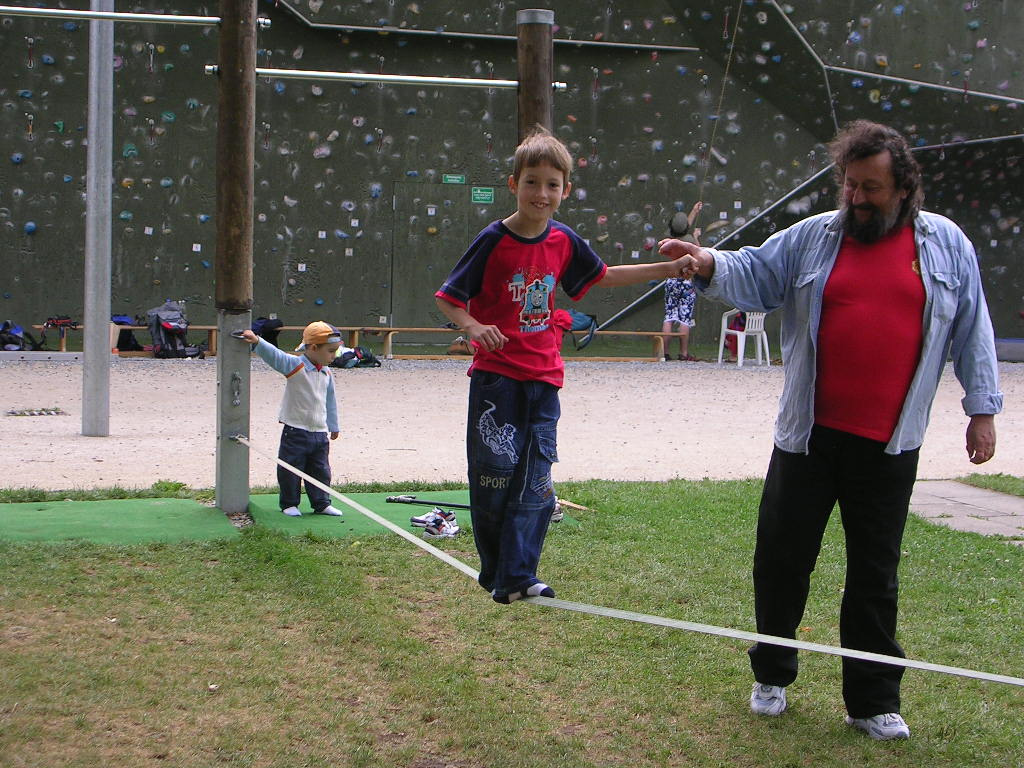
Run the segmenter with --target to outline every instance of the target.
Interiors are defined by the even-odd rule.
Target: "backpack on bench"
[[[372,351],[361,346],[357,346],[350,349],[340,348],[339,353],[330,364],[331,367],[343,368],[364,367],[381,367],[382,363],[378,357],[374,355]]]
[[[594,315],[587,314],[571,308],[568,311],[572,320],[572,324],[569,330],[576,350],[580,350],[584,348],[592,341],[597,328],[597,317]],[[582,338],[578,338],[577,334],[582,334]]]
[[[187,346],[186,338],[188,323],[180,303],[168,300],[160,307],[147,311],[147,322],[152,339],[154,357],[163,359],[172,358],[201,357],[203,353],[199,346]]]
[[[284,322],[276,318],[258,317],[251,323],[251,330],[257,335],[276,347],[279,347],[278,338]]]
[[[22,329],[22,327],[14,324],[10,321],[4,321],[0,327],[0,351],[38,351],[42,349],[42,341],[36,342],[33,336],[28,332]]]
[[[127,328],[123,328],[119,330],[115,346],[120,351],[144,351],[144,348],[135,335],[133,330]],[[127,315],[121,314],[111,314],[111,322],[117,325],[127,326],[136,325],[147,325],[145,319],[140,316],[133,318]]]

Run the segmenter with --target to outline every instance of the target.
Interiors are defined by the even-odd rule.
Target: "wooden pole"
[[[221,0],[221,23],[219,33],[219,83],[216,190],[217,239],[215,277],[215,303],[217,308],[229,311],[249,311],[252,307],[253,265],[252,261],[254,182],[256,19],[256,0]]]
[[[549,130],[553,127],[552,105],[553,86],[553,37],[554,11],[543,9],[525,9],[517,12],[517,65],[519,85],[518,92],[518,141],[522,141],[532,128],[538,124]]]
[[[218,315],[217,406],[216,506],[228,515],[247,512],[249,499],[249,453],[245,446],[230,439],[239,434],[248,436],[250,425],[250,346],[231,338],[230,333],[250,328],[253,299],[253,240],[256,30],[256,0],[220,0],[218,129],[217,134],[216,210],[217,236],[215,272],[215,303]]]

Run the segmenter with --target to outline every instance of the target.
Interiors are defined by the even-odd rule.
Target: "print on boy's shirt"
[[[532,268],[529,273],[521,271],[514,275],[507,286],[512,295],[512,300],[521,306],[519,315],[521,332],[526,333],[543,331],[547,330],[551,312],[551,300],[556,284],[555,276],[551,273],[542,276]]]

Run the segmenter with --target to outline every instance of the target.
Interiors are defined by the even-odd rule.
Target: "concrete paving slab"
[[[1024,535],[1024,498],[970,486],[954,481],[917,481],[910,503],[911,511],[918,516],[950,528],[987,535],[1018,537]],[[1019,546],[1024,545],[1024,541],[1010,540],[1012,544]]]
[[[963,514],[963,505],[957,502],[940,499],[924,503],[911,501],[911,511],[918,516],[926,518],[949,517],[955,517]]]
[[[987,519],[994,524],[1002,525],[1016,529],[1016,533],[1011,535],[1024,535],[1024,518],[1014,515],[1009,516],[994,516]]]
[[[931,522],[958,530],[988,535],[1014,536],[1021,535],[1020,529],[1014,526],[996,522],[988,518],[979,518],[964,516],[950,517],[931,518]]]

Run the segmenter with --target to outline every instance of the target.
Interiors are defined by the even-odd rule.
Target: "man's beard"
[[[842,209],[845,231],[849,235],[861,243],[868,244],[874,243],[891,233],[902,223],[901,206],[894,206],[891,211],[884,213],[879,207],[869,204],[862,204],[858,206],[844,205]],[[868,211],[872,214],[866,221],[862,222],[858,220],[855,214],[857,210]]]

